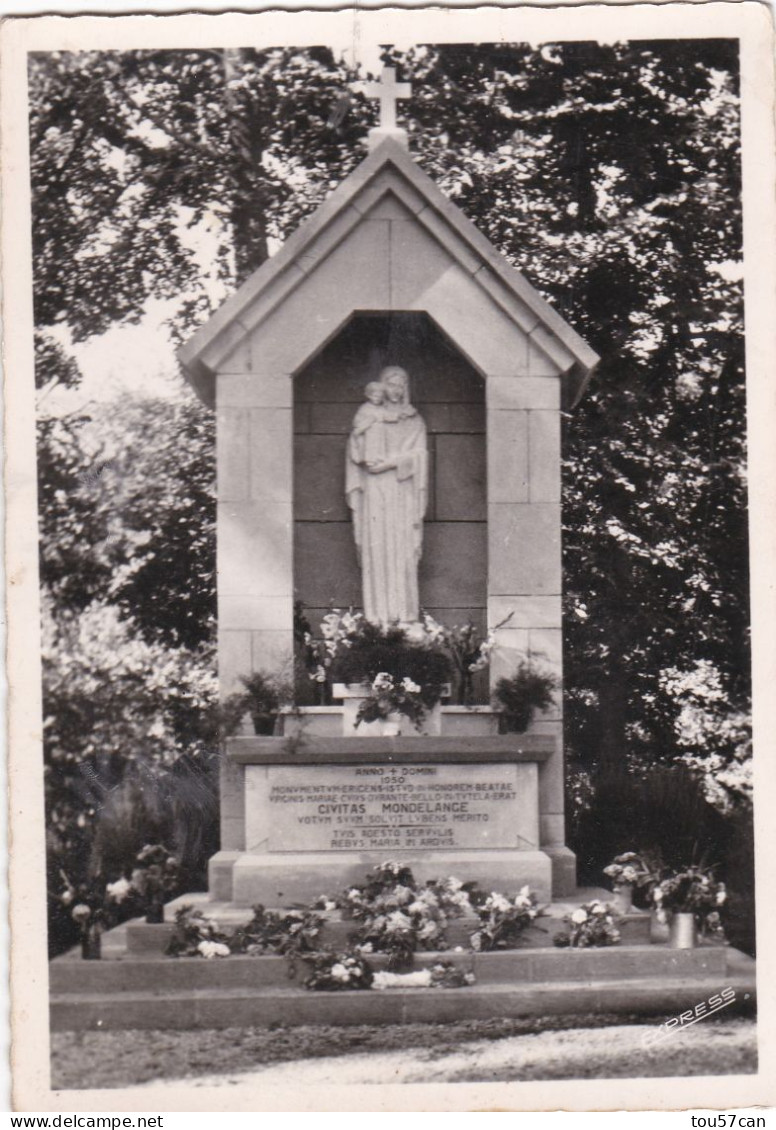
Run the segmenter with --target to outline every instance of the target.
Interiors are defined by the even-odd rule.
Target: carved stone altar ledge
[[[340,737],[312,737],[300,740],[270,737],[237,737],[229,739],[226,746],[228,759],[238,765],[323,764],[367,764],[379,759],[380,763],[411,764],[416,763],[545,762],[555,751],[554,735],[527,734],[483,737],[430,736],[368,737],[350,737],[346,740]]]

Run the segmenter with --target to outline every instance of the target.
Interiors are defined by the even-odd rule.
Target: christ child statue
[[[361,451],[363,463],[368,467],[382,462],[386,456],[386,447],[384,427],[385,411],[383,404],[385,393],[383,384],[377,380],[366,383],[364,392],[366,400],[356,412],[353,422],[351,435],[355,438]]]

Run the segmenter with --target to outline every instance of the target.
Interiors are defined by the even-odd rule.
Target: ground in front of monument
[[[243,1028],[173,1032],[168,1030],[142,1031],[57,1033],[52,1034],[52,1087],[56,1089],[119,1088],[143,1085],[150,1105],[154,1092],[182,1085],[244,1087],[287,1085],[310,1087],[353,1084],[408,1083],[503,1083],[545,1080],[737,1075],[757,1072],[756,1024],[753,1018],[740,1015],[714,1018],[661,1039],[660,1023],[633,1016],[592,1016],[578,1014],[540,1019],[461,1021],[447,1024],[363,1025],[347,1028],[325,1026],[271,1029]]]

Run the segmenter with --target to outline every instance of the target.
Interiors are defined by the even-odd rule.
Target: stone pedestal
[[[219,853],[211,862],[211,895],[245,906],[258,902],[273,906],[308,901],[363,881],[367,871],[387,859],[397,859],[411,867],[419,879],[452,876],[511,893],[528,883],[543,902],[552,897],[553,861],[540,846],[539,805],[539,767],[551,754],[554,746],[545,737],[515,736],[492,737],[301,738],[296,741],[274,738],[234,738],[228,744],[227,758],[243,780],[244,839],[239,852]]]

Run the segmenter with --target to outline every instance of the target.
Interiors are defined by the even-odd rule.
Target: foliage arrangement
[[[553,936],[553,944],[559,947],[585,948],[610,946],[620,943],[620,933],[617,928],[615,916],[610,906],[595,899],[580,907],[563,918],[569,928]]]
[[[554,693],[559,687],[559,681],[555,675],[542,669],[529,658],[522,658],[513,675],[499,679],[494,690],[494,705],[501,713],[505,730],[521,733],[527,729],[535,713],[548,708],[554,701]]]
[[[493,892],[475,906],[476,912],[480,920],[480,926],[471,936],[471,945],[474,950],[485,952],[500,949],[513,948],[518,945],[525,930],[535,924],[536,919],[542,915],[543,911],[539,905],[536,894],[527,885],[522,887],[513,900],[497,892]]]
[[[664,875],[651,889],[651,899],[657,911],[658,918],[664,923],[667,919],[667,912],[682,913],[693,913],[697,922],[701,923],[712,915],[718,917],[720,908],[725,904],[727,897],[726,885],[714,878],[714,868],[709,868],[699,864],[689,866],[681,870]]]
[[[356,717],[355,727],[362,723],[388,719],[392,713],[398,713],[410,719],[416,729],[420,729],[426,715],[426,708],[421,695],[421,687],[406,676],[399,682],[394,681],[394,677],[386,672],[380,672],[373,681],[369,693],[364,699],[359,707]]]

